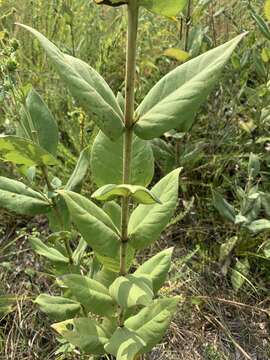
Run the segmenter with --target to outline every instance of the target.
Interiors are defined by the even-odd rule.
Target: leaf
[[[85,242],[83,238],[81,238],[77,247],[73,253],[72,257],[75,264],[79,265],[87,247],[87,243]]]
[[[4,316],[14,311],[17,303],[18,299],[16,296],[6,295],[0,295],[0,315],[3,316]]]
[[[120,230],[121,222],[121,206],[117,204],[117,203],[113,201],[108,201],[110,202],[106,202],[103,206],[103,209],[110,217],[116,227]]]
[[[260,219],[252,222],[247,226],[248,230],[252,232],[253,233],[257,234],[263,231],[265,231],[270,230],[270,221],[266,219]]]
[[[169,73],[158,82],[150,91],[146,96],[136,111],[135,117],[136,121],[134,128],[136,135],[143,139],[152,139],[160,136],[169,130],[174,129],[185,132],[189,130],[194,122],[195,115],[214,87],[218,80],[226,63],[234,50],[245,34],[242,34],[234,39],[191,60],[181,65]]]
[[[138,359],[137,356],[139,352],[142,348],[143,346],[141,342],[136,341],[132,338],[127,340],[120,345],[117,353],[117,357],[116,360],[134,360]]]
[[[237,292],[243,285],[247,279],[250,267],[249,263],[248,258],[244,258],[243,260],[237,260],[237,261],[233,270],[232,268],[231,279],[232,285],[234,290]]]
[[[54,262],[65,263],[65,264],[69,263],[69,259],[66,257],[59,251],[52,247],[50,247],[45,244],[40,240],[38,238],[32,237],[29,240],[35,252],[40,255],[45,257],[50,260]]]
[[[102,256],[115,257],[119,250],[119,243],[120,245],[118,231],[109,217],[105,212],[92,202],[81,195],[70,191],[59,191],[59,195],[63,196],[69,210],[72,220],[85,240],[98,254]]]
[[[5,160],[17,164],[30,166],[36,165],[40,166],[47,165],[56,165],[57,161],[51,154],[37,145],[31,141],[17,136],[13,136],[0,136],[0,157]]]
[[[101,323],[102,328],[105,332],[108,338],[112,338],[111,337],[116,330],[118,325],[118,320],[115,316],[115,318],[104,318],[102,321],[102,325]]]
[[[241,214],[245,217],[247,218],[248,222],[251,222],[257,219],[260,213],[261,209],[261,197],[257,186],[255,186],[250,189],[247,195],[243,199],[241,206]]]
[[[67,274],[57,279],[58,284],[62,287],[67,288],[71,291],[72,295],[76,300],[82,304],[86,311],[98,315],[107,316],[111,316],[115,311],[115,304],[106,287],[98,282],[86,276],[79,275],[75,274]]]
[[[125,109],[125,100],[121,92],[118,92],[117,95],[117,101],[123,113],[124,113]]]
[[[177,48],[168,48],[170,49],[166,49],[163,54],[168,57],[173,58],[181,62],[185,62],[186,61],[190,58],[190,54],[187,52]]]
[[[109,201],[114,199],[118,197],[131,197],[135,199],[138,203],[147,204],[161,203],[159,199],[150,191],[144,187],[140,186],[124,184],[118,185],[112,184],[108,184],[100,188],[92,194],[92,197],[98,200],[103,201]]]
[[[97,253],[96,254],[97,258],[101,264],[103,264],[106,269],[116,273],[119,273],[120,269],[120,245],[117,253],[114,257],[110,256],[103,256]],[[127,248],[126,261],[126,266],[127,270],[129,270],[133,262],[135,255],[135,249],[128,244]]]
[[[265,213],[269,218],[270,216],[270,194],[269,194],[262,192],[260,193],[261,203],[261,204],[265,212]]]
[[[89,167],[90,159],[90,147],[86,147],[80,154],[80,155],[75,168],[67,183],[64,188],[67,190],[76,192],[80,192],[82,187],[83,181],[84,181]]]
[[[144,308],[137,314],[129,318],[125,321],[124,326],[130,330],[135,332],[146,344],[142,352],[147,352],[151,350],[163,337],[170,323],[171,319],[175,312],[179,301],[178,296],[173,298],[167,298],[155,300],[148,306]]]
[[[248,218],[247,218],[240,213],[236,215],[234,223],[236,225],[243,225],[249,223],[249,222]]]
[[[253,48],[252,59],[255,66],[256,71],[259,76],[259,77],[266,78],[267,74],[266,67],[259,53],[254,49]],[[256,128],[256,126],[252,120],[250,120],[249,123],[248,127],[247,125],[247,130],[250,129],[249,132],[250,132]],[[250,98],[256,96],[257,96],[256,91],[252,94],[252,90],[250,90],[250,94],[249,96]],[[242,126],[244,129],[245,122],[244,122]],[[248,92],[248,89],[247,90]]]
[[[65,202],[63,198],[59,196],[55,196],[57,197],[54,197],[54,207],[52,207],[50,212],[47,215],[49,222],[49,227],[52,231],[56,232],[64,230],[70,231],[71,229],[71,221],[69,212]]]
[[[179,174],[181,169],[176,169],[167,175],[162,179],[153,187],[152,191],[160,200],[163,204],[145,205],[139,205],[130,216],[130,219],[128,229],[130,241],[130,245],[137,249],[142,249],[146,247],[156,240],[164,229],[173,215],[178,199],[178,182]]]
[[[105,267],[103,266],[100,271],[99,271],[94,275],[94,279],[103,285],[107,288],[111,285],[118,275],[118,273],[110,271]]]
[[[261,52],[261,57],[264,63],[268,63],[270,59],[270,50],[267,48],[263,48]]]
[[[20,24],[16,24],[29,31],[37,38],[49,57],[56,70],[69,89],[72,95],[85,110],[92,116],[93,116],[97,124],[106,135],[112,139],[116,139],[120,136],[124,128],[123,121],[123,114],[111,89],[102,77],[92,68],[84,62],[71,56],[64,54],[51,42],[44,36],[36,30],[28,26]]]
[[[238,237],[236,236],[234,236],[227,239],[226,240],[220,247],[219,262],[224,262],[227,258],[231,254],[235,247],[237,243],[238,239]]]
[[[176,16],[179,12],[183,11],[187,3],[187,0],[139,0],[139,5],[143,6],[144,7],[150,11],[163,16],[172,17]]]
[[[122,5],[127,4],[127,1],[123,0],[124,1],[120,0],[94,0],[97,5],[105,5],[113,7],[117,7]]]
[[[135,355],[145,346],[145,342],[135,333],[124,327],[118,327],[109,341],[105,346],[106,352],[111,354],[115,356],[117,360],[133,360]]]
[[[118,140],[113,142],[105,135],[101,132],[99,132],[94,142],[91,153],[91,169],[94,182],[100,187],[109,183],[122,184],[123,180],[123,137],[121,136]],[[146,186],[151,182],[154,174],[154,159],[151,147],[149,143],[133,135],[131,169],[131,184]]]
[[[270,20],[270,0],[265,0],[264,8],[264,12],[266,17],[269,22]]]
[[[115,300],[121,308],[125,309],[133,307],[139,305],[147,306],[151,301],[154,295],[152,289],[152,283],[149,277],[142,275],[129,275],[125,277],[123,276],[118,277],[112,284],[109,289],[109,293]]]
[[[34,215],[46,213],[49,211],[51,206],[47,200],[39,193],[28,187],[24,184],[18,181],[4,177],[0,177],[0,207],[20,214],[27,215]]]
[[[46,104],[38,93],[33,89],[29,93],[26,99],[25,108],[22,109],[22,113],[21,120],[23,126],[19,125],[18,134],[20,136],[25,137],[35,142],[33,139],[33,132],[34,130],[37,138],[37,145],[44,149],[50,153],[54,156],[56,155],[58,142],[58,129],[57,124],[52,114]]]
[[[270,118],[270,107],[268,106],[266,107],[264,107],[261,111],[260,122],[263,123],[263,124],[268,122]],[[270,140],[269,139],[267,136],[266,138],[262,137],[264,138],[259,138],[258,140],[262,139],[262,141],[263,143]]]
[[[85,352],[89,354],[98,355],[104,355],[104,346],[108,341],[107,337],[104,331],[100,325],[94,320],[87,318],[76,318],[53,324],[52,327],[55,330],[73,345],[79,348]],[[73,329],[69,330],[70,327],[73,327]]]
[[[236,215],[234,207],[227,202],[217,191],[213,190],[212,189],[213,203],[214,207],[218,210],[219,214],[226,219],[234,223]]]
[[[169,248],[162,251],[152,257],[141,265],[134,273],[135,276],[142,275],[147,275],[151,278],[153,285],[153,290],[155,294],[161,287],[165,281],[169,270],[171,265],[171,260],[173,248]]]
[[[259,158],[256,154],[250,153],[248,167],[248,174],[251,179],[254,179],[259,174],[260,170],[260,163]]]
[[[156,139],[151,140],[151,144],[153,151],[155,160],[158,165],[162,170],[164,174],[166,174],[173,170],[175,167],[175,150],[171,143],[169,143],[161,139],[158,138]]]
[[[254,9],[250,6],[251,14],[252,17],[256,24],[257,24],[258,28],[260,31],[264,36],[267,40],[270,40],[270,32],[269,28],[267,24],[261,16],[256,13]]]
[[[39,305],[41,310],[45,313],[51,318],[58,321],[65,320],[75,317],[76,314],[80,312],[81,308],[79,303],[71,299],[59,296],[52,296],[45,294],[40,294],[34,302]]]

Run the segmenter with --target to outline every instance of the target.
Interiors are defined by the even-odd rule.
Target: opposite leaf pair
[[[158,82],[146,96],[135,112],[134,117],[135,121],[134,132],[140,138],[149,140],[160,136],[173,128],[182,131],[188,131],[193,125],[196,113],[202,104],[207,98],[220,76],[223,69],[235,48],[242,39],[245,33],[230,41],[176,68]],[[110,87],[98,73],[85,62],[63,53],[52,43],[38,31],[25,25],[20,25],[35,35],[40,42],[60,76],[65,82],[73,96],[84,109],[92,116],[103,133],[112,140],[117,140],[124,131],[124,116],[120,106]]]
[[[119,359],[125,359],[124,355],[127,351],[128,360],[137,354],[149,351],[163,336],[179,301],[177,297],[169,299],[151,300],[163,284],[170,268],[172,249],[168,249],[159,253],[147,261],[131,275],[116,278],[108,288],[95,280],[85,276],[71,274],[60,277],[57,281],[64,292],[64,297],[44,295],[40,295],[36,301],[44,312],[55,319],[64,320],[51,326],[73,345],[90,354],[98,355],[106,352],[115,356]],[[124,311],[124,319],[123,326],[117,327],[118,308]],[[103,321],[98,321],[93,318],[85,317],[89,312],[102,317]],[[138,307],[142,309],[135,316],[134,312]],[[76,315],[80,316],[71,320]],[[84,317],[80,317],[81,313]]]
[[[60,195],[64,198],[70,213],[72,220],[83,237],[86,242],[93,248],[103,265],[113,271],[119,271],[120,234],[117,226],[106,212],[91,201],[79,194],[67,191],[59,191]],[[138,205],[130,216],[129,225],[129,246],[135,249],[142,249],[148,246],[157,239],[168,223],[172,216],[176,206],[178,197],[178,180],[180,169],[176,169],[165,177],[152,188],[151,196],[160,200],[151,205],[146,205],[142,204]],[[116,205],[113,211],[118,212],[120,217],[120,209]],[[134,255],[134,251],[130,248],[131,260]],[[149,193],[142,192],[144,195]],[[124,188],[128,188],[125,184]]]

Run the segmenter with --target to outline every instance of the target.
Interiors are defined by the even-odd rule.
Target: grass
[[[270,355],[269,329],[270,299],[260,287],[256,286],[255,290],[247,285],[236,295],[227,279],[221,276],[218,265],[206,256],[199,247],[188,246],[184,245],[184,234],[180,240],[176,229],[170,229],[169,233],[151,249],[149,253],[140,255],[138,262],[167,245],[175,246],[174,263],[169,280],[162,290],[162,294],[176,294],[182,297],[177,314],[163,342],[155,348],[149,356],[149,360],[159,360],[163,359],[174,360],[218,360],[249,359],[268,360]],[[26,231],[37,228],[46,233],[46,224],[41,217],[38,222],[28,223],[22,219],[17,222],[16,227],[22,227],[19,240],[11,244],[3,254],[7,254],[8,262],[1,265],[1,276],[2,292],[21,295],[15,307],[15,311],[4,317],[0,323],[0,330],[2,343],[0,359],[45,359],[83,359],[75,355],[66,356],[55,355],[61,344],[57,341],[50,326],[50,322],[31,301],[41,292],[56,292],[46,271],[46,267],[40,257],[34,255],[27,242]],[[11,227],[5,235],[10,239],[18,236]]]

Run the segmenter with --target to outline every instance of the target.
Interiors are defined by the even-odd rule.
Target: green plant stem
[[[188,6],[186,20],[186,25],[185,42],[184,49],[187,53],[188,49],[189,35],[190,31],[191,21],[191,14],[192,0],[189,0],[188,2]]]
[[[132,128],[134,120],[134,92],[135,86],[136,64],[136,46],[138,23],[138,7],[137,0],[129,1],[128,8],[128,26],[127,45],[126,68],[125,95],[125,116],[124,114],[125,127],[123,153],[123,183],[127,184],[130,183],[131,171],[132,142],[133,132]],[[126,267],[126,256],[128,240],[129,201],[131,200],[127,197],[122,199],[121,224],[121,234],[120,257],[120,275],[125,276],[127,272]],[[123,320],[123,316],[120,315],[120,323],[122,324]]]

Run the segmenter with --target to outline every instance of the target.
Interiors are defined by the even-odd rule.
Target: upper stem
[[[125,127],[123,153],[123,184],[129,184],[131,179],[132,138],[133,136],[133,130],[132,128],[134,120],[134,92],[135,86],[136,64],[136,47],[138,23],[138,7],[137,0],[130,0],[128,4],[128,25],[127,44],[126,67],[125,92],[125,110],[124,119]],[[120,257],[120,275],[125,276],[127,272],[126,267],[126,256],[128,237],[129,204],[129,198],[124,197],[122,200],[121,225],[121,234]]]
[[[185,43],[184,50],[187,51],[188,51],[189,34],[190,30],[191,13],[192,0],[188,0],[188,6],[186,20],[186,26]]]

